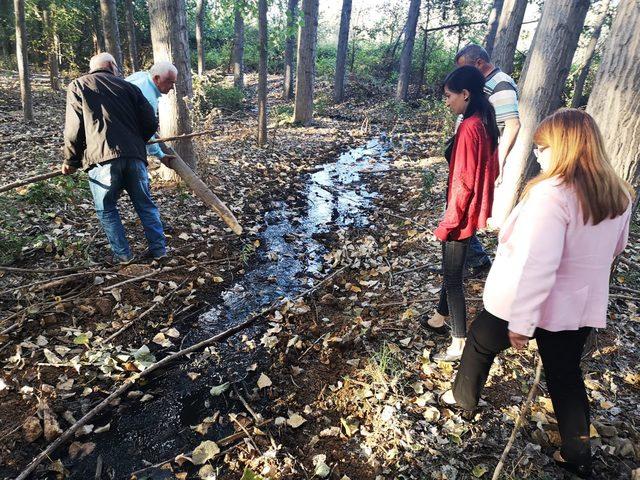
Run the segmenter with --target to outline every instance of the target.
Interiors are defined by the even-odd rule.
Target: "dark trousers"
[[[449,241],[443,242],[442,248],[443,254],[443,284],[440,293],[440,298],[437,308],[437,312],[442,315],[447,316],[451,315],[452,321],[452,336],[456,338],[465,338],[466,334],[466,308],[463,285],[463,272],[469,243],[469,239],[458,241]]]
[[[537,328],[534,334],[544,369],[546,382],[555,412],[562,441],[561,454],[565,461],[586,466],[590,466],[589,424],[589,406],[580,366],[582,351],[591,328],[585,327],[578,330],[553,332]],[[510,346],[508,335],[508,323],[483,310],[471,325],[469,333],[453,388],[454,396],[458,405],[467,410],[472,410],[476,407],[494,359],[497,354]]]

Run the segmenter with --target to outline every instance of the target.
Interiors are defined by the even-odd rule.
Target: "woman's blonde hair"
[[[525,188],[522,197],[523,199],[534,185],[548,178],[557,177],[574,188],[581,205],[585,224],[591,219],[594,226],[607,218],[614,218],[624,213],[628,206],[633,193],[633,188],[616,173],[605,151],[601,133],[593,118],[583,110],[565,108],[557,111],[541,121],[534,135],[534,143],[541,147],[551,147],[552,155],[550,167],[528,183]]]

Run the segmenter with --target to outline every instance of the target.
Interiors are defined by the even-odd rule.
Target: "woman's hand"
[[[509,339],[512,347],[517,350],[524,349],[527,345],[530,338],[524,335],[519,334],[511,331],[508,331]]]

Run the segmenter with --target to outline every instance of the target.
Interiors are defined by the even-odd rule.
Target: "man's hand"
[[[77,168],[67,164],[62,164],[61,169],[61,173],[64,175],[69,175],[74,174],[77,170]]]
[[[177,158],[175,157],[177,156],[168,154],[163,157],[160,160],[161,163],[168,168],[169,168],[173,169],[172,164],[173,160]]]
[[[511,331],[509,331],[509,338],[511,345],[514,349],[518,350],[526,348],[527,344],[530,339],[531,338]]]

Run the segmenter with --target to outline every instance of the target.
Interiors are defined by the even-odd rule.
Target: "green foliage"
[[[318,48],[316,63],[316,74],[318,77],[333,78],[335,75],[335,69],[337,53],[337,47],[334,45],[325,45]]]
[[[291,122],[293,116],[294,110],[293,105],[289,104],[278,104],[271,109],[270,114],[275,119],[277,123],[282,123]]]
[[[329,98],[326,93],[321,93],[316,95],[314,99],[314,111],[318,116],[322,116],[327,113],[327,109],[331,106],[332,102],[331,98]]]
[[[236,111],[242,109],[242,102],[244,97],[242,91],[232,86],[224,86],[219,79],[203,76],[194,76],[193,83],[194,94],[192,100],[195,113],[199,118],[203,118],[207,116],[212,109],[216,108],[231,111]]]
[[[432,192],[433,187],[436,181],[436,174],[432,170],[428,170],[423,172],[421,176],[422,184],[422,198],[425,199],[429,197]]]

